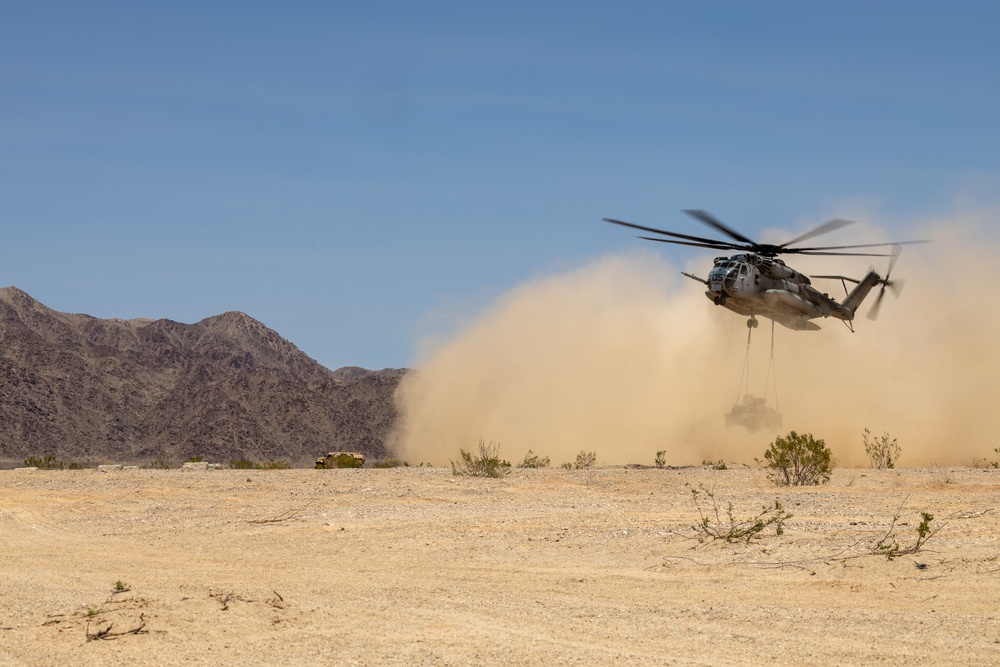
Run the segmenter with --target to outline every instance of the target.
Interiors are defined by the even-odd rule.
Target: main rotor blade
[[[725,244],[729,246],[730,242],[671,232],[624,221],[605,217],[603,221],[628,227],[653,233],[709,244]],[[650,239],[654,241],[659,239]],[[737,248],[739,246],[732,246]]]
[[[867,248],[908,245],[917,244],[929,244],[934,242],[930,240],[911,240],[913,241],[890,242],[867,244],[844,245],[797,248],[788,248],[781,251],[783,253],[797,253],[801,254],[807,251],[848,249]]]
[[[856,221],[843,219],[833,219],[808,232],[805,233],[796,238],[781,245],[780,248],[784,248],[788,246],[805,240],[817,236],[831,232],[835,230],[854,223]]]
[[[888,281],[892,271],[897,261],[902,250],[902,247],[897,244],[895,244],[892,249],[892,255],[887,269],[886,276],[886,281]]]
[[[816,256],[839,256],[884,257],[892,257],[891,253],[860,253],[838,252],[832,252],[820,250],[804,250],[800,251],[792,249],[794,250],[784,250],[775,254],[796,254]]]
[[[684,210],[684,212],[705,224],[712,227],[738,241],[754,246],[758,245],[756,242],[750,239],[725,225],[715,218],[703,210]]]
[[[720,250],[745,250],[742,246],[722,242],[715,244],[699,243],[667,239],[642,236],[638,236],[640,239],[688,246],[708,248]]]

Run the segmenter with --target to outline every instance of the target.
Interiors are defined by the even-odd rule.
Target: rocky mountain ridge
[[[351,367],[331,372],[262,323],[241,312],[228,312],[188,325],[165,319],[107,319],[52,311],[16,287],[0,288],[0,460],[17,461],[29,456],[53,455],[63,460],[86,462],[177,462],[195,455],[224,462],[245,457],[256,461],[283,460],[302,466],[328,450],[353,449],[376,459],[390,455],[385,443],[396,416],[392,394],[406,370],[372,371]]]

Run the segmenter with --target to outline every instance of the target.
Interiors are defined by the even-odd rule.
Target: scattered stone
[[[182,466],[182,470],[221,470],[224,466],[220,463],[211,463],[202,461],[200,462],[192,462],[184,462]]]

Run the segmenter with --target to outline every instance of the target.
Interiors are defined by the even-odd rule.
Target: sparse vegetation
[[[330,453],[323,459],[317,462],[316,468],[347,468],[351,469],[362,468],[364,464],[364,458],[362,455],[349,452]]]
[[[162,459],[157,458],[153,460],[142,466],[145,469],[158,469],[167,470],[172,468],[172,465],[168,462]]]
[[[200,455],[196,455],[189,458],[184,461],[186,463],[196,463],[203,462],[204,460],[202,456]]]
[[[24,460],[25,467],[36,467],[40,469],[55,470],[61,470],[65,468],[66,464],[52,455],[47,455],[40,457],[30,456]]]
[[[655,456],[654,463],[657,468],[664,468],[666,465],[666,460],[665,458],[666,450],[658,450]]]
[[[451,461],[453,475],[460,476],[488,477],[499,478],[505,477],[510,472],[511,464],[507,461],[501,459],[499,455],[500,444],[492,442],[487,444],[484,440],[480,439],[478,444],[479,456],[475,456],[473,453],[460,449],[461,462]]]
[[[934,519],[933,515],[925,511],[920,512],[921,520],[916,529],[917,537],[914,543],[907,547],[901,547],[898,542],[896,534],[896,525],[900,517],[902,506],[902,502],[894,514],[887,531],[871,550],[873,554],[884,555],[890,560],[899,556],[916,554],[930,538],[934,536],[943,526],[931,529],[930,524]]]
[[[766,465],[770,468],[769,477],[774,484],[795,486],[824,484],[829,481],[831,474],[831,463],[832,455],[830,450],[822,439],[816,439],[810,434],[799,434],[791,430],[787,436],[779,436],[770,445],[765,453]]]
[[[793,517],[783,507],[776,498],[772,506],[764,506],[757,515],[747,519],[739,520],[735,518],[732,502],[727,503],[725,520],[721,517],[718,502],[713,491],[701,486],[700,489],[691,489],[692,497],[699,514],[700,522],[692,528],[713,540],[722,539],[730,543],[741,541],[748,542],[770,526],[774,526],[776,535],[784,535],[784,522]],[[711,510],[707,512],[702,508],[700,498],[702,494],[711,501]]]
[[[560,467],[563,469],[573,469],[573,463],[569,462],[563,462]]]
[[[129,586],[121,580],[117,580],[114,585],[113,591],[117,593],[125,592],[129,590]]]
[[[714,462],[710,460],[703,460],[702,463],[703,466],[708,467],[715,470],[727,470],[728,467],[724,460],[720,459]]]
[[[865,428],[862,436],[864,447],[872,468],[881,469],[893,469],[901,454],[901,449],[895,438],[891,438],[887,432],[877,438],[870,433],[869,429]]]
[[[532,450],[528,450],[523,460],[517,467],[520,468],[538,468],[549,467],[550,463],[550,457],[539,457],[538,455],[534,454]]]
[[[595,465],[596,465],[597,458],[596,451],[588,452],[582,449],[576,457],[574,465],[575,469],[588,469]]]
[[[1000,468],[1000,447],[994,448],[993,452],[997,455],[997,459],[992,461],[984,457],[980,458],[974,458],[971,465],[976,468]]]
[[[282,460],[263,462],[257,462],[244,458],[230,462],[230,467],[233,469],[271,470],[278,469],[288,469],[292,466],[286,461]]]
[[[372,462],[372,468],[394,468],[403,466],[404,467],[409,467],[409,464],[394,458],[390,458],[386,459],[382,459]]]

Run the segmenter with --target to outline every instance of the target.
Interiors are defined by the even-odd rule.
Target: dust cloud
[[[398,453],[408,461],[441,465],[458,458],[459,448],[474,451],[479,440],[501,443],[501,456],[517,464],[529,449],[556,465],[574,460],[580,450],[597,451],[598,464],[653,463],[656,451],[665,450],[667,463],[677,465],[716,460],[753,464],[776,435],[795,430],[826,440],[839,465],[866,465],[862,429],[897,438],[902,450],[900,465],[969,465],[975,458],[996,460],[1000,359],[1000,303],[990,299],[992,282],[1000,273],[1000,243],[983,244],[974,224],[951,221],[925,226],[921,236],[935,238],[935,245],[906,247],[891,277],[907,281],[899,299],[887,293],[877,322],[864,318],[878,290],[863,303],[853,335],[838,319],[819,320],[822,332],[797,332],[774,326],[774,376],[770,375],[771,322],[765,318],[753,333],[747,378],[742,376],[747,350],[746,318],[711,304],[698,284],[685,278],[653,249],[602,258],[579,268],[532,280],[509,291],[472,323],[424,351],[396,394],[401,418],[393,440]],[[785,419],[781,428],[750,433],[741,428],[726,428],[724,416],[746,389],[779,409]],[[861,278],[870,259],[789,257],[789,264],[805,273],[842,273]],[[711,256],[698,256],[684,269],[704,277],[711,264]],[[813,281],[838,299],[845,293],[837,281]]]

